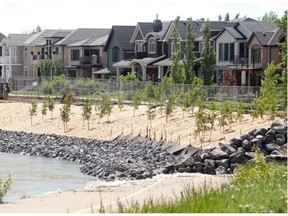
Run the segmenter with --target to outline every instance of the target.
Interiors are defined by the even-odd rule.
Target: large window
[[[261,63],[261,52],[260,47],[253,47],[252,50],[252,62],[257,63]]]
[[[150,38],[148,41],[148,52],[151,53],[156,53],[156,42],[155,38]]]
[[[113,47],[112,52],[112,62],[118,62],[120,58],[119,54],[120,56],[120,51],[118,47],[114,46],[116,47]]]
[[[140,40],[136,40],[135,43],[135,52],[145,52],[144,41]]]
[[[80,57],[80,53],[78,49],[73,49],[75,50],[71,50],[71,61],[79,61]]]
[[[219,43],[219,59],[220,63],[221,61],[225,61],[234,62],[234,43]]]

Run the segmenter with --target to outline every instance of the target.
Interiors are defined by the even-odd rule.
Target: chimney
[[[156,20],[153,21],[153,32],[160,32],[162,29],[162,24],[161,20],[158,19],[158,14],[156,14]]]

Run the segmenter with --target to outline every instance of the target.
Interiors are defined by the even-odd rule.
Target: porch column
[[[158,69],[158,80],[162,79],[163,77],[163,66],[160,66],[159,64]]]
[[[119,81],[120,75],[120,68],[118,66],[116,70],[118,71],[116,71],[117,81]]]
[[[134,64],[131,68],[132,71],[130,72],[135,72],[135,66]]]
[[[142,68],[142,81],[146,81],[146,76],[147,78],[146,72],[146,68],[144,65]]]

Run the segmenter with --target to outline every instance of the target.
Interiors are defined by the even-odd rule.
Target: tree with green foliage
[[[88,131],[90,130],[89,125],[90,120],[92,113],[92,104],[93,104],[91,100],[90,99],[86,99],[84,105],[82,107],[82,111],[83,111],[82,115],[83,119],[83,124],[84,126],[84,121],[86,120],[88,124]]]
[[[279,96],[282,100],[281,99],[281,103],[287,110],[287,18],[288,20],[287,14],[287,10],[285,10],[284,15],[280,18],[275,20],[277,27],[283,30],[283,36],[284,40],[279,43],[280,48],[280,52],[281,60],[280,64],[282,68],[282,74],[280,79],[281,81],[281,86],[282,90],[278,93],[282,94]]]
[[[128,72],[127,75],[120,75],[120,82],[133,81],[139,81],[139,79],[136,72]]]
[[[3,202],[3,199],[6,194],[11,187],[12,183],[12,181],[11,174],[9,174],[7,179],[6,180],[2,180],[1,176],[0,179],[0,204],[4,203]]]
[[[266,11],[265,15],[257,19],[260,21],[269,22],[276,22],[274,21],[278,19],[278,14],[277,16],[276,12],[270,11],[268,14]]]
[[[53,64],[51,59],[44,58],[46,59],[42,59],[40,62],[40,68],[41,76],[45,77],[49,77],[49,75],[52,79],[52,70]]]
[[[47,115],[47,111],[48,107],[47,100],[43,100],[41,113],[42,115],[42,120],[44,120],[44,115]]]
[[[166,118],[166,122],[168,122],[168,118],[173,112],[175,105],[176,93],[174,92],[170,92],[172,93],[168,96],[168,100],[166,104],[165,111]]]
[[[112,104],[111,97],[109,95],[105,94],[103,94],[101,98],[100,113],[100,119],[104,118],[102,117],[106,115],[107,115],[108,119],[109,122],[109,118],[112,111]]]
[[[234,118],[233,109],[233,103],[232,105],[231,101],[225,101],[223,105],[223,110],[224,108],[223,112],[225,112],[225,115],[227,118],[229,126],[229,128],[231,128],[231,124],[232,124]]]
[[[210,127],[209,126],[209,120],[208,111],[202,107],[196,112],[195,117],[196,117],[195,122],[194,137],[197,139],[198,136],[201,144],[201,150],[202,148],[202,143],[203,145],[205,135],[208,130],[209,132]]]
[[[179,22],[180,18],[179,16],[175,19],[174,24],[174,28],[172,34],[173,45],[172,60],[172,64],[170,70],[170,76],[172,80],[173,83],[183,83],[184,79],[183,69],[183,65],[180,64],[181,56],[181,48],[179,30]]]
[[[225,21],[230,21],[230,17],[229,13],[226,13],[224,20]]]
[[[31,107],[29,109],[30,116],[31,122],[31,127],[32,125],[32,120],[33,116],[36,116],[37,114],[37,104],[34,100],[32,101],[31,102]]]
[[[195,58],[194,47],[195,37],[195,33],[193,29],[192,23],[192,19],[191,17],[188,21],[187,36],[187,40],[186,40],[184,57],[183,61],[184,67],[184,83],[187,84],[192,84],[195,76],[194,63]]]
[[[261,100],[260,96],[258,96],[256,95],[253,100],[253,104],[252,119],[252,123],[253,123],[255,118],[259,118],[260,116],[262,119],[265,112],[265,107],[264,102],[265,101]]]
[[[210,125],[209,130],[210,128],[210,136],[209,140],[211,141],[213,130],[215,130],[215,124],[218,114],[218,109],[215,103],[214,102],[210,102],[208,105],[209,112],[207,114],[207,120]]]
[[[60,108],[60,113],[61,119],[63,123],[64,128],[64,132],[65,134],[67,127],[68,129],[68,123],[70,120],[70,108],[69,104],[65,104],[67,103],[63,104],[62,108]]]
[[[53,63],[54,68],[54,72],[53,76],[59,76],[64,75],[63,66],[63,61],[59,59],[57,61],[56,59]]]
[[[51,113],[51,116],[53,120],[53,111],[55,107],[54,102],[54,100],[48,96],[46,99],[45,98],[48,108],[48,109]]]
[[[146,113],[149,121],[150,121],[150,128],[152,128],[152,120],[156,117],[157,113],[156,115],[156,110],[154,106],[153,105],[151,98],[148,102],[147,109]]]
[[[123,106],[124,108],[124,102],[126,98],[126,96],[125,92],[121,91],[120,90],[117,94],[117,104],[120,110],[121,113]]]
[[[141,89],[137,89],[134,93],[133,98],[133,104],[134,108],[133,117],[135,117],[135,112],[137,108],[138,110],[138,107],[141,103],[143,98],[143,94],[144,95],[142,90]]]
[[[222,105],[219,110],[219,114],[217,118],[218,122],[218,125],[220,129],[220,132],[222,127],[222,131],[224,134],[225,130],[225,126],[229,125],[228,124],[227,121],[228,117],[228,113],[227,115],[224,105]]]
[[[240,124],[241,122],[244,117],[244,106],[242,101],[241,101],[238,103],[237,104],[235,108],[236,114],[236,122],[237,120]]]
[[[279,84],[280,75],[276,72],[282,67],[279,64],[275,65],[273,61],[272,63],[268,65],[268,66],[264,72],[264,79],[261,80],[261,84],[260,95],[259,99],[263,105],[264,107],[265,113],[266,111],[271,120],[274,120],[276,116],[278,109],[278,105],[280,100],[279,95],[279,91],[281,88],[281,84]]]
[[[204,25],[203,34],[204,44],[203,48],[201,52],[201,57],[202,59],[201,64],[201,68],[202,76],[204,81],[204,85],[211,85],[214,78],[214,75],[216,71],[216,54],[211,43],[211,39],[210,24],[208,19],[207,21]]]

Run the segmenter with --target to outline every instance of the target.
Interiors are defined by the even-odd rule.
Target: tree
[[[237,13],[234,19],[238,19],[240,17],[240,13]]]
[[[184,80],[183,69],[182,65],[180,64],[181,56],[180,35],[179,37],[179,22],[180,18],[179,16],[175,19],[174,24],[174,28],[172,34],[173,45],[172,60],[172,64],[170,70],[170,77],[172,78],[172,82],[175,83],[183,83]]]
[[[53,120],[53,111],[55,107],[53,99],[48,96],[46,99],[48,101],[46,102],[49,110],[51,112],[51,116]]]
[[[109,117],[112,111],[112,104],[111,99],[109,95],[104,95],[106,94],[102,95],[101,99],[100,112],[100,120],[103,116],[107,115],[108,116],[108,120],[109,122]]]
[[[50,59],[42,59],[40,62],[40,68],[41,76],[48,77],[50,76],[52,79],[52,60]]]
[[[6,180],[2,180],[1,176],[0,179],[0,204],[4,203],[3,202],[3,198],[10,188],[12,184],[11,175],[10,173],[8,177]]]
[[[175,104],[176,95],[175,92],[171,92],[171,93],[168,97],[168,99],[165,110],[166,118],[166,122],[168,122],[168,117],[172,114]]]
[[[135,112],[137,108],[138,110],[138,107],[141,103],[143,97],[143,93],[141,89],[137,89],[134,94],[133,97],[133,104],[134,108],[133,117],[135,117]]]
[[[285,107],[287,107],[287,18],[288,20],[287,13],[287,9],[284,13],[283,17],[279,18],[281,19],[276,19],[275,22],[278,27],[279,28],[283,30],[283,36],[284,40],[279,43],[280,48],[280,52],[281,60],[280,64],[283,70],[282,69],[282,74],[280,79],[281,81],[281,85],[282,91],[280,91],[281,96],[279,97],[282,98],[281,104]]]
[[[195,76],[194,65],[195,56],[194,51],[195,33],[193,29],[192,23],[192,19],[191,17],[188,21],[187,40],[186,39],[185,49],[185,53],[183,61],[184,67],[184,83],[187,84],[192,84],[193,80]]]
[[[92,113],[92,101],[88,99],[86,99],[84,105],[82,107],[82,111],[83,111],[82,115],[83,119],[83,125],[85,120],[86,120],[88,124],[88,132],[89,130],[89,123]]]
[[[31,108],[29,108],[29,110],[31,121],[31,127],[32,125],[32,120],[33,116],[36,116],[37,114],[37,103],[35,101],[31,101]]]
[[[121,82],[132,81],[139,81],[139,77],[138,79],[137,74],[136,72],[128,72],[127,75],[123,76],[125,75],[120,75],[120,78],[119,78]]]
[[[218,21],[222,21],[223,17],[220,15],[218,15]]]
[[[280,65],[275,65],[273,61],[272,63],[268,65],[268,66],[264,72],[264,79],[261,80],[261,85],[259,101],[263,104],[264,108],[264,109],[273,121],[275,117],[278,110],[277,106],[280,100],[279,95],[279,87],[281,87],[280,83],[279,85],[279,81],[280,75],[276,72],[280,69]]]
[[[275,12],[271,11],[268,13],[266,12],[264,16],[259,18],[258,19],[258,20],[266,22],[276,22],[274,21],[278,19],[278,16]]]
[[[47,113],[48,103],[47,105],[47,100],[43,100],[42,108],[41,112],[42,116],[42,120],[44,120],[44,115],[48,114]]]
[[[68,125],[67,125],[70,120],[70,109],[69,105],[65,103],[61,109],[60,107],[60,113],[61,119],[63,123],[64,129],[64,134],[65,132],[68,127]]]
[[[243,103],[241,100],[236,106],[236,121],[237,121],[241,123],[242,120],[244,116],[244,108]]]
[[[154,107],[153,106],[152,100],[149,100],[147,107],[147,111],[146,112],[148,119],[150,122],[150,126],[152,129],[152,121],[156,116],[156,111]]]
[[[225,21],[230,21],[230,17],[229,13],[226,13],[224,20]]]
[[[59,60],[55,60],[53,64],[54,68],[54,74],[52,75],[56,76],[59,76],[64,75],[63,68],[63,64],[62,60],[58,59]]]
[[[204,82],[204,85],[211,85],[213,80],[214,75],[216,71],[216,55],[212,45],[210,41],[211,37],[209,20],[205,23],[203,32],[204,46],[201,52],[201,56],[202,60],[201,65],[201,69]]]
[[[120,110],[121,111],[124,106],[124,101],[126,97],[126,96],[125,92],[121,91],[120,90],[117,94],[117,103]]]

